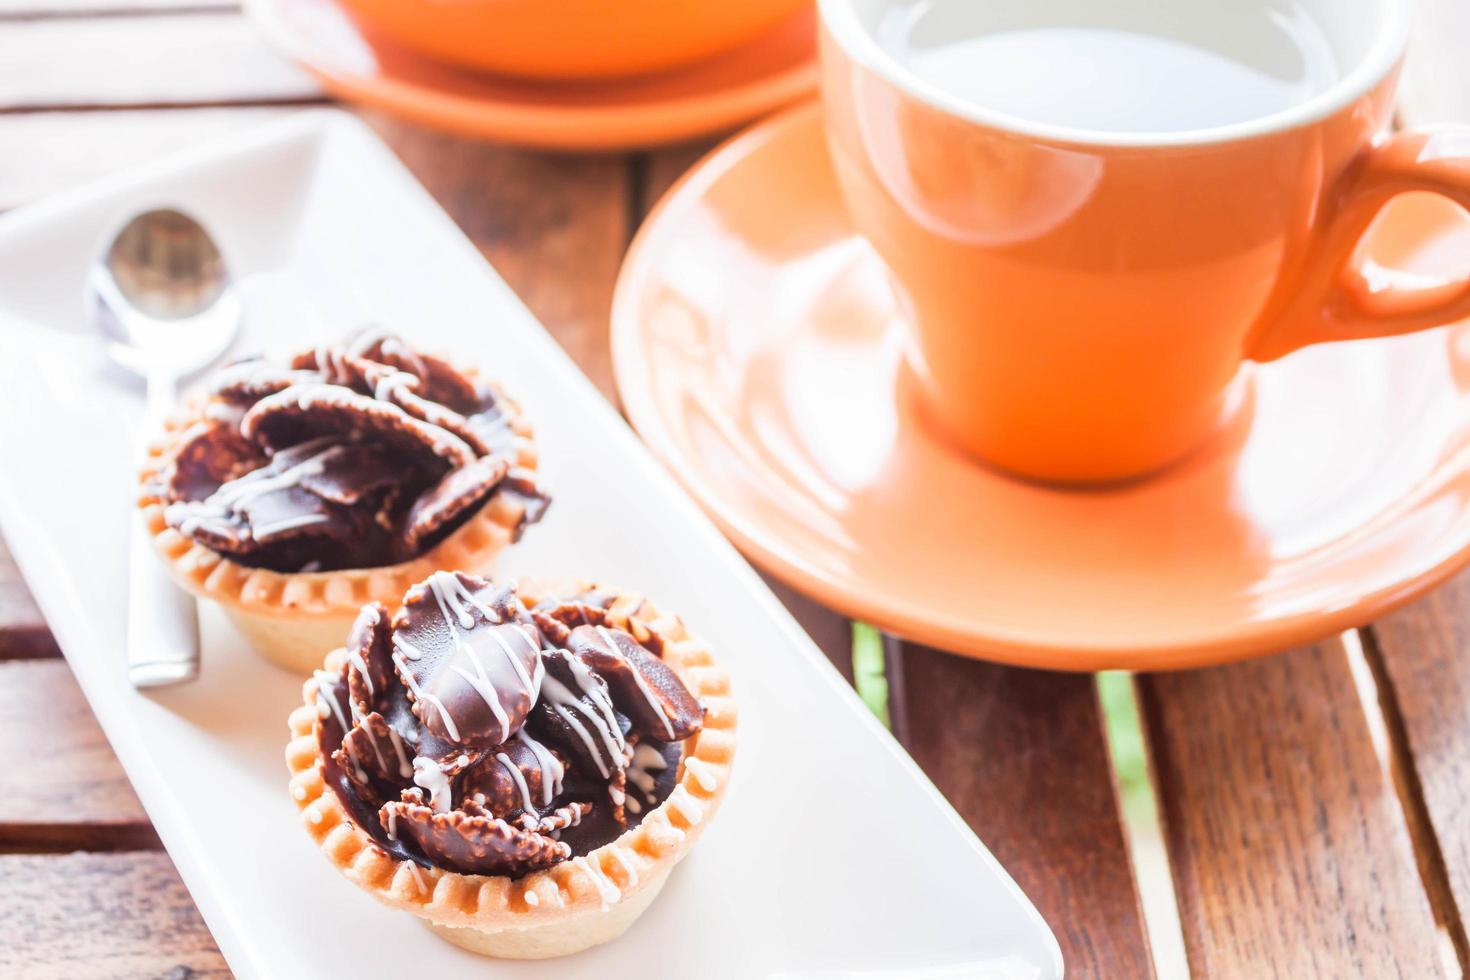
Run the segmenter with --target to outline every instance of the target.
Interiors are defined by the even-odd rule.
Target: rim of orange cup
[[[993,129],[1058,143],[1089,146],[1150,148],[1192,146],[1241,140],[1309,125],[1331,116],[1358,101],[1391,72],[1402,57],[1409,39],[1410,15],[1407,0],[1372,0],[1381,17],[1369,49],[1356,65],[1317,95],[1286,109],[1254,119],[1209,128],[1161,132],[1137,132],[1092,130],[1037,122],[980,106],[950,93],[914,73],[882,45],[862,21],[856,6],[864,0],[817,0],[820,28],[858,65],[878,75],[913,98],[956,117]]]

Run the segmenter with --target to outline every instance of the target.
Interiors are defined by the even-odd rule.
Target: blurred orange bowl
[[[779,26],[812,0],[340,0],[343,8],[365,32],[442,61],[493,72],[544,79],[608,78],[654,72],[686,65],[740,46]]]

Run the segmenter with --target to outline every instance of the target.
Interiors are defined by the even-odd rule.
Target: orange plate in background
[[[814,15],[809,8],[761,39],[692,67],[622,80],[542,82],[479,73],[443,64],[380,40],[369,43],[333,0],[246,0],[247,12],[277,48],[301,64],[333,95],[433,127],[469,136],[561,149],[613,149],[664,143],[722,131],[810,94],[816,87]]]
[[[1237,388],[1235,414],[1214,442],[1162,476],[1101,492],[1054,489],[1014,480],[955,452],[926,429],[908,392],[886,271],[846,218],[830,168],[818,106],[808,104],[759,125],[714,152],[660,203],[633,245],[614,295],[612,344],[618,383],[627,412],[646,441],[752,560],[840,611],[909,638],[974,656],[1035,667],[1165,669],[1215,663],[1291,647],[1373,619],[1439,582],[1470,559],[1470,336],[1462,326],[1393,339],[1317,346],[1249,371]],[[1445,201],[1414,196],[1395,201],[1369,238],[1368,251],[1379,264],[1425,275],[1450,275],[1470,265],[1470,220]]]

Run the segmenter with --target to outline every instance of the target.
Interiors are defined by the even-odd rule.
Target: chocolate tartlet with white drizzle
[[[376,331],[279,360],[253,359],[232,364],[213,377],[201,397],[185,405],[144,467],[139,505],[159,551],[183,586],[222,604],[261,652],[302,672],[319,664],[322,650],[336,646],[364,600],[396,601],[408,586],[438,567],[484,570],[495,554],[540,518],[550,500],[535,481],[536,451],[520,409],[498,387],[439,358],[416,350],[392,334]]]
[[[416,913],[445,938],[481,953],[522,959],[561,955],[616,937],[647,906],[723,797],[733,756],[735,717],[727,676],[675,617],[663,615],[642,597],[576,582],[499,585],[461,572],[439,572],[410,589],[396,613],[375,602],[363,608],[343,648],[306,684],[304,704],[291,718],[292,791],[321,847],[347,875],[381,900]]]

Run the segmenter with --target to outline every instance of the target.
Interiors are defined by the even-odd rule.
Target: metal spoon
[[[159,209],[139,214],[124,225],[89,271],[86,287],[87,312],[107,339],[110,359],[146,380],[145,432],[156,434],[173,407],[180,379],[221,357],[234,338],[242,316],[242,305],[215,241],[195,219],[177,210]],[[138,519],[131,541],[127,652],[130,681],[138,688],[168,685],[194,679],[199,669],[198,621],[195,600],[171,581],[163,564],[153,554],[151,535]]]

